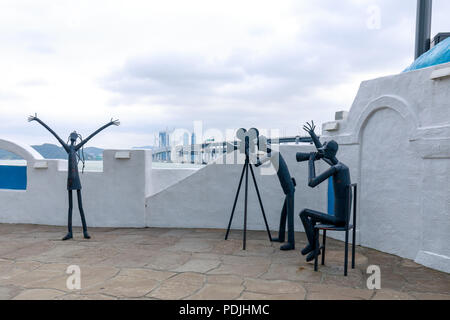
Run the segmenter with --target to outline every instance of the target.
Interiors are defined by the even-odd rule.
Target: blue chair
[[[316,253],[314,265],[314,270],[318,272],[318,254],[320,249],[322,252],[322,260],[321,264],[324,265],[325,263],[326,237],[327,231],[345,231],[345,249],[344,272],[344,276],[347,276],[348,260],[348,241],[349,231],[353,229],[352,240],[352,269],[356,268],[355,267],[355,253],[356,231],[356,223],[357,191],[357,184],[352,184],[346,187],[350,189],[348,193],[349,195],[349,215],[346,221],[346,225],[342,227],[338,227],[334,225],[319,224],[315,225],[314,229],[316,245]],[[350,218],[351,206],[350,208],[351,203],[352,187],[353,189],[353,224],[349,224]],[[321,229],[323,232],[323,242],[321,247],[319,249],[319,233]]]

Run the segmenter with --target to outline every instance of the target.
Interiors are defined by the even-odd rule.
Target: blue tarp
[[[415,60],[413,64],[403,71],[405,72],[420,69],[432,66],[445,63],[450,62],[450,38],[447,38]]]
[[[12,166],[0,165],[0,189],[24,190],[26,190],[27,180],[27,166]]]

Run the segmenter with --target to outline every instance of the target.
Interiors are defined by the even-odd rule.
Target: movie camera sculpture
[[[243,234],[243,250],[247,250],[246,249],[247,214],[248,198],[248,175],[249,167],[253,180],[263,217],[270,242],[272,239],[267,221],[259,190],[252,165],[250,162],[250,153],[255,153],[255,147],[257,146],[259,137],[259,132],[255,127],[248,130],[242,128],[237,131],[236,136],[239,140],[238,146],[234,146],[234,150],[239,149],[241,153],[245,153],[245,162],[241,174],[233,206],[228,225],[225,237],[227,241],[230,230],[235,210],[245,172],[244,219]]]

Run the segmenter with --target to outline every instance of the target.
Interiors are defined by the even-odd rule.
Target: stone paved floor
[[[305,244],[305,236],[301,233],[296,234],[297,251],[283,252],[278,249],[279,244],[270,244],[264,232],[248,232],[247,251],[242,251],[241,232],[233,231],[228,241],[223,240],[224,230],[162,229],[136,229],[90,228],[91,240],[82,240],[80,230],[76,230],[75,239],[64,242],[59,239],[66,233],[64,227],[0,224],[0,299],[257,299],[450,299],[450,275],[425,268],[411,261],[365,248],[357,247],[356,269],[350,270],[348,278],[343,276],[343,243],[329,239],[326,266],[321,266],[318,273],[313,271],[313,265],[305,262],[298,252]],[[379,265],[381,269],[382,290],[376,291],[366,289],[366,267],[372,264]],[[76,264],[81,267],[81,290],[67,290],[67,266]]]

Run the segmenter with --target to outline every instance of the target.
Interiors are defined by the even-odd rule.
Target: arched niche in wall
[[[399,115],[407,124],[406,133],[411,140],[414,137],[420,125],[418,118],[409,102],[399,96],[393,95],[383,95],[369,102],[357,118],[353,130],[353,134],[356,138],[359,144],[361,140],[362,131],[370,118],[373,114],[380,110],[388,108],[396,111]]]
[[[357,126],[357,134],[360,145],[360,189],[359,208],[361,244],[369,246],[387,252],[407,257],[414,258],[420,243],[421,231],[421,187],[422,175],[420,155],[415,152],[410,142],[417,129],[417,119],[408,104],[404,100],[390,96],[386,96],[375,100],[369,104],[359,119]]]
[[[25,146],[6,140],[0,139],[0,189],[5,190],[25,190],[27,187],[27,165],[34,164],[35,160],[42,159],[42,156],[29,146]]]

